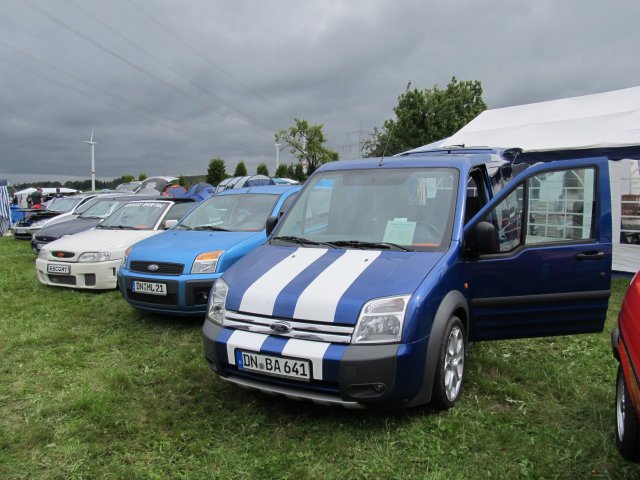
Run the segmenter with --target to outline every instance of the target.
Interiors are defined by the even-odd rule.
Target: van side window
[[[594,237],[593,219],[595,192],[595,172],[593,168],[563,170],[548,172],[533,176],[528,179],[528,223],[525,244],[547,243],[589,239]]]
[[[559,170],[537,174],[528,178],[525,183],[521,184],[489,213],[486,220],[494,224],[498,237],[499,253],[509,252],[521,245],[547,244],[592,239],[595,235],[594,223],[595,201],[595,169],[591,168]],[[525,224],[523,202],[526,195],[526,206],[527,218]]]

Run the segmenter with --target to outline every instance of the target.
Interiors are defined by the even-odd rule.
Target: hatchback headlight
[[[399,342],[402,334],[402,329],[407,306],[411,295],[400,296],[380,298],[369,301],[364,305],[353,333],[351,342],[360,344],[365,343],[392,343]]]
[[[214,283],[212,287],[209,299],[207,318],[214,323],[222,326],[223,324],[225,313],[225,304],[228,291],[228,285],[223,279],[217,279]]]
[[[111,259],[111,252],[86,252],[81,254],[78,258],[78,262],[91,262],[89,263],[103,262],[107,261]]]
[[[192,266],[191,274],[202,274],[215,273],[216,271],[217,265],[219,258],[223,251],[212,251],[210,252],[205,252],[197,256]]]
[[[130,245],[126,250],[121,260],[121,266],[125,268],[126,268],[127,260],[132,250],[132,248]]]

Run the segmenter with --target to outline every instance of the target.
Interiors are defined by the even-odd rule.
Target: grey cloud
[[[261,160],[275,168],[274,131],[291,125],[293,115],[324,124],[330,146],[345,156],[354,155],[357,138],[392,116],[392,109],[408,82],[419,88],[445,86],[453,75],[461,79],[482,80],[485,100],[493,108],[640,85],[640,66],[637,61],[639,3],[631,0],[605,3],[591,0],[512,2],[491,0],[479,2],[365,0],[302,2],[290,0],[226,2],[222,1],[80,0],[29,0],[4,3],[0,18],[0,176],[16,179],[89,176],[89,152],[85,141],[95,126],[97,174],[105,179],[127,174],[203,174],[210,157],[221,156],[231,171],[243,159],[252,171]],[[285,150],[280,160],[293,161]]]

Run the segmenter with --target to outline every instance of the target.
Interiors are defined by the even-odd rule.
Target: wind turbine
[[[92,128],[91,136],[89,141],[83,141],[90,145],[91,168],[91,190],[95,192],[95,163],[94,148],[97,143],[93,141],[93,137],[94,129]]]

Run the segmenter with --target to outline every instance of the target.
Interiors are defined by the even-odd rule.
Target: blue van
[[[118,283],[124,299],[137,309],[164,314],[201,316],[205,314],[209,294],[214,279],[243,256],[253,250],[266,240],[265,223],[270,216],[280,217],[291,203],[301,187],[279,186],[264,186],[229,190],[214,196],[201,203],[170,230],[137,243],[127,250],[118,274]]]
[[[468,341],[474,341],[599,332],[603,329],[610,293],[612,244],[608,161],[606,157],[563,159],[531,157],[517,150],[461,149],[325,164],[309,178],[293,205],[276,226],[275,219],[268,221],[269,241],[228,269],[213,285],[203,332],[207,364],[224,380],[249,388],[319,403],[358,407],[376,404],[411,406],[429,403],[439,409],[451,408],[462,394]]]

